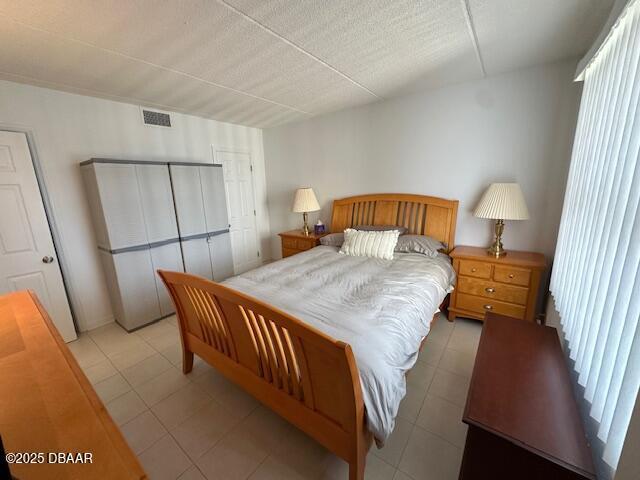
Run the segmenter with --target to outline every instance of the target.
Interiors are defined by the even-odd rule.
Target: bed
[[[428,333],[431,319],[453,280],[453,273],[447,256],[432,259],[416,254],[402,254],[388,261],[340,255],[335,247],[321,246],[230,279],[222,285],[191,275],[177,272],[159,271],[176,305],[183,348],[183,371],[190,372],[195,353],[263,403],[349,463],[350,479],[364,479],[365,458],[373,437],[381,444],[391,431],[399,403],[404,395],[404,374],[414,363],[422,340]],[[355,225],[398,225],[406,227],[409,233],[429,235],[453,249],[458,202],[428,196],[401,194],[373,194],[337,200],[333,203],[331,231],[338,232]]]

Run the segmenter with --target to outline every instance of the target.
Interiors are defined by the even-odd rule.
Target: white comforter
[[[405,373],[414,365],[422,339],[427,335],[432,317],[454,282],[455,275],[448,256],[442,255],[432,259],[420,254],[395,254],[394,260],[383,260],[339,254],[336,247],[320,246],[311,250],[264,266],[227,280],[225,284],[271,304],[317,328],[332,337],[350,344],[355,356],[360,375],[368,425],[380,446],[393,431],[399,405],[406,392]]]

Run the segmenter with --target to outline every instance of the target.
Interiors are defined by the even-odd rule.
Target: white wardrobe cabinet
[[[170,164],[169,168],[173,187],[173,192],[180,236],[183,237],[189,237],[207,232],[204,204],[201,184],[199,167],[188,165],[182,165]]]
[[[178,240],[178,230],[170,178],[166,165],[157,165],[135,165],[147,236],[147,242],[151,244],[171,240]]]
[[[169,243],[150,248],[151,261],[153,267],[155,283],[159,302],[160,314],[164,317],[173,314],[175,311],[173,303],[159,275],[155,274],[158,269],[174,271],[184,271],[180,242],[176,240]]]
[[[129,332],[173,313],[173,305],[164,285],[155,271],[159,269],[188,272],[220,282],[234,273],[222,169],[220,165],[188,163],[147,162],[105,159],[90,159],[81,165],[98,244],[116,320]]]
[[[202,194],[204,201],[205,219],[208,232],[217,232],[229,229],[229,226],[223,172],[222,167],[199,167],[200,176],[202,187]]]
[[[204,277],[210,280],[213,280],[213,274],[211,264],[209,248],[207,241],[207,237],[198,237],[185,240],[181,240],[181,245],[184,261],[185,271],[192,274]]]
[[[109,250],[122,249],[148,243],[141,198],[139,191],[135,165],[118,163],[105,163],[97,162],[83,166],[83,176],[86,184],[92,216],[96,224],[96,234],[99,247]]]
[[[161,313],[156,284],[154,279],[155,275],[149,248],[137,250],[130,250],[116,254],[101,250],[100,254],[108,286],[111,301],[117,321],[128,331],[133,330],[149,323],[161,317]]]
[[[213,279],[218,282],[222,281],[234,275],[234,270],[232,250],[229,231],[221,234],[215,235],[208,238],[209,251],[211,260],[213,275]]]

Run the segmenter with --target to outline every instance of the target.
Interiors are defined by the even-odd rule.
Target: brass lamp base
[[[310,234],[310,232],[308,224],[308,214],[307,212],[303,212],[303,223],[304,221],[302,233],[307,236],[311,235]]]
[[[488,254],[497,258],[504,256],[508,253],[504,250],[501,240],[504,228],[504,221],[501,219],[497,219],[495,226],[495,240],[493,244],[487,249]]]

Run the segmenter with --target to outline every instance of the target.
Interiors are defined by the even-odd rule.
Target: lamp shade
[[[312,188],[310,187],[304,187],[296,190],[293,204],[292,211],[298,213],[311,212],[320,210],[319,204]]]
[[[525,220],[529,218],[529,213],[519,184],[515,183],[492,183],[483,195],[474,212],[475,217],[483,218],[509,220]]]

